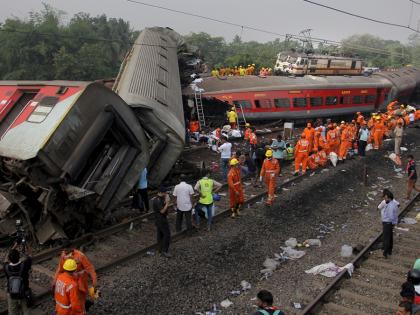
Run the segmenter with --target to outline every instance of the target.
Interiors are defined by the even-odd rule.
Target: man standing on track
[[[310,146],[309,142],[306,138],[306,137],[305,133],[302,133],[301,138],[297,143],[294,149],[295,151],[295,170],[294,174],[296,177],[299,173],[300,166],[302,163],[302,174],[306,173],[307,166],[307,162],[309,155]]]
[[[311,123],[307,123],[307,127],[305,128],[303,132],[306,136],[306,138],[309,143],[309,152],[310,154],[313,148],[314,141],[315,129],[313,128]]]
[[[157,236],[158,250],[164,257],[169,258],[173,256],[169,252],[169,248],[171,236],[170,231],[169,224],[167,219],[168,211],[170,203],[170,199],[167,193],[167,189],[164,187],[160,187],[156,197],[154,197],[152,202],[153,208],[155,215],[155,223],[157,230]]]
[[[55,282],[60,274],[65,271],[64,266],[65,262],[70,259],[75,261],[77,265],[77,270],[73,273],[77,278],[78,288],[81,302],[84,308],[86,303],[87,297],[90,293],[94,294],[97,283],[97,277],[95,269],[93,265],[85,254],[84,255],[81,251],[74,248],[65,248],[62,252],[60,258],[59,265],[56,271],[55,278]],[[89,288],[89,277],[93,285]]]
[[[359,135],[358,152],[360,157],[365,157],[365,153],[367,144],[370,137],[370,133],[365,122],[362,122],[362,123],[361,127],[359,131]]]
[[[191,218],[192,210],[192,201],[191,199],[194,194],[194,191],[191,185],[190,185],[185,182],[186,178],[185,174],[181,174],[180,178],[181,182],[174,187],[173,195],[176,199],[177,210],[176,219],[176,231],[179,232],[182,230],[182,221],[185,216],[186,228],[189,233],[192,229],[192,222]]]
[[[268,190],[268,197],[266,203],[269,206],[271,206],[273,202],[276,189],[276,179],[280,172],[280,167],[279,163],[277,159],[273,158],[273,150],[267,150],[265,154],[266,158],[263,163],[260,174],[260,182],[264,177],[264,180]]]
[[[394,136],[394,152],[396,155],[400,155],[401,154],[400,149],[402,141],[403,133],[403,127],[401,122],[398,122],[396,127],[395,127],[393,132]]]
[[[416,169],[416,164],[413,155],[410,154],[408,157],[408,161],[406,169],[407,171],[408,176],[407,193],[406,199],[410,199],[411,197],[411,193],[413,189],[417,191],[418,192],[420,192],[420,189],[416,187],[417,176]]]
[[[217,150],[220,152],[221,156],[221,166],[223,178],[225,181],[227,178],[229,159],[230,161],[231,157],[232,144],[228,142],[226,137],[222,136],[221,143],[222,141],[222,145],[219,146]]]
[[[383,196],[384,200],[378,205],[378,209],[381,210],[381,217],[383,228],[383,254],[384,258],[388,258],[388,255],[392,255],[393,243],[393,228],[398,222],[398,212],[399,202],[394,199],[392,192],[387,189],[383,189]]]
[[[241,177],[239,165],[239,161],[234,158],[230,162],[231,167],[228,176],[228,182],[230,201],[230,207],[232,212],[231,217],[234,218],[240,214],[240,208],[244,201],[243,186],[241,181]]]

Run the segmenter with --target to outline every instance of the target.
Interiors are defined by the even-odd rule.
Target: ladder
[[[205,119],[202,101],[202,97],[201,92],[194,91],[194,95],[196,108],[198,121],[199,121],[200,129],[206,127]]]
[[[243,127],[245,127],[246,123],[247,123],[243,110],[242,104],[238,103],[240,104],[236,104],[235,107],[240,109],[240,113],[239,114],[237,110],[237,124],[238,128]]]

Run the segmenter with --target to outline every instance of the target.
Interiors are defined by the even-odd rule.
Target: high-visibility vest
[[[200,185],[200,192],[203,197],[200,196],[199,203],[201,204],[208,205],[213,203],[213,193],[212,195],[213,189],[213,181],[212,179],[204,178],[199,181]]]
[[[287,147],[286,150],[286,159],[289,160],[293,159],[294,157],[294,148],[292,147]]]

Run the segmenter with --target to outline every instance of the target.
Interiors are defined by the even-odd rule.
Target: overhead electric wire
[[[329,6],[316,2],[309,0],[302,0],[305,2],[331,10],[355,17],[366,20],[381,24],[397,27],[401,28],[408,29],[415,32],[420,33],[418,30],[411,28],[409,24],[408,26],[394,23],[380,20],[368,17],[353,13],[343,10]]]
[[[277,36],[285,38],[289,38],[291,36],[292,38],[301,40],[305,39],[303,36],[291,34],[284,34],[255,27],[254,26],[244,25],[220,19],[201,15],[190,12],[174,9],[141,1],[135,0],[125,0],[131,3],[154,8],[167,11],[172,13],[176,13],[180,14],[194,17],[211,21],[223,24],[238,27],[242,29],[240,30],[246,29]],[[405,56],[398,53],[394,53],[389,51],[371,47],[366,46],[352,45],[345,45],[346,47],[353,48],[357,50],[362,50],[379,53],[379,54],[390,55]],[[342,43],[336,41],[325,39],[313,37],[312,36],[311,40],[318,43],[326,43],[338,45],[342,45]]]

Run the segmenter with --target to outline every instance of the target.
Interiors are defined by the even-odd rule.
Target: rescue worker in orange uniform
[[[339,149],[340,141],[337,130],[333,127],[335,126],[330,124],[328,127],[329,127],[329,129],[327,133],[327,141],[329,149],[329,152],[327,153],[334,152],[337,154],[338,154]]]
[[[54,296],[56,304],[55,309],[57,315],[81,315],[85,314],[84,304],[83,300],[80,295],[80,292],[78,286],[78,276],[75,274],[78,267],[77,262],[73,259],[66,259],[63,264],[63,272],[59,273],[55,279],[54,292]]]
[[[297,143],[295,147],[295,170],[294,175],[297,176],[299,172],[300,166],[301,164],[302,166],[302,174],[306,173],[308,157],[310,148],[309,146],[309,142],[306,138],[306,134],[302,132],[301,138]]]
[[[69,259],[75,260],[77,264],[77,269],[74,275],[77,276],[78,287],[80,298],[84,306],[86,301],[88,294],[94,295],[95,290],[97,283],[97,277],[95,269],[93,265],[87,257],[80,250],[69,248],[67,248],[62,251],[60,258],[59,264],[55,275],[55,279],[57,279],[58,275],[63,272],[64,268],[65,261]],[[89,289],[89,278],[90,278],[92,285]]]
[[[387,111],[390,112],[394,111],[396,108],[397,103],[398,105],[398,101],[392,101],[394,102],[390,102],[387,106]]]
[[[382,145],[383,136],[385,132],[385,127],[383,123],[380,118],[381,117],[376,116],[376,120],[374,124],[371,132],[373,139],[374,145],[373,145],[375,150],[378,150]]]
[[[248,123],[245,124],[246,128],[244,132],[244,139],[245,141],[249,141],[250,137],[250,135],[252,132],[251,127],[250,129],[250,124]]]
[[[309,154],[312,151],[314,142],[315,129],[313,128],[311,123],[307,123],[307,127],[304,129],[303,133],[305,133],[306,137],[306,138],[309,142],[310,147],[310,151]]]
[[[321,138],[321,133],[317,128],[315,131],[314,137],[314,141],[312,149],[313,152],[317,152],[319,148],[320,136]]]
[[[239,162],[236,158],[230,160],[230,169],[228,175],[228,183],[230,200],[231,216],[233,218],[240,215],[240,208],[244,201],[243,187],[241,179],[241,171],[239,167]]]
[[[317,153],[314,153],[310,155],[308,159],[308,163],[309,169],[313,170],[313,171],[317,169],[319,165],[319,157]]]
[[[319,150],[317,154],[318,154],[319,160],[318,158],[318,163],[321,167],[325,167],[326,166],[328,162],[328,158],[327,154],[325,150]]]
[[[260,182],[264,177],[264,180],[268,190],[268,198],[266,202],[267,205],[271,206],[273,202],[276,188],[276,179],[280,172],[280,167],[279,163],[277,159],[273,158],[273,150],[267,150],[265,154],[266,158],[263,163],[260,174]]]
[[[345,160],[347,155],[348,149],[350,149],[352,145],[352,136],[350,128],[344,126],[343,128],[342,126],[341,137],[340,135],[341,141],[339,150],[338,159],[339,161],[343,161]]]
[[[362,112],[357,112],[356,114],[357,116],[356,121],[359,126],[361,126],[362,125],[364,121],[364,116],[360,113]]]

